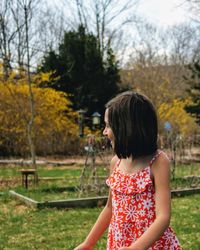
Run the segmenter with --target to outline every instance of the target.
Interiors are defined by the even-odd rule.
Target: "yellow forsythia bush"
[[[161,127],[164,127],[164,123],[167,121],[171,124],[173,132],[174,133],[179,134],[185,137],[192,135],[198,128],[197,124],[195,122],[195,118],[185,111],[184,107],[191,102],[189,99],[182,100],[180,99],[175,99],[168,103],[163,102],[158,108],[158,112],[161,122],[163,126]]]
[[[37,84],[33,84],[33,89],[35,117],[34,122],[34,138],[36,149],[36,153],[40,155],[63,153],[65,154],[74,153],[78,148],[78,144],[79,140],[78,136],[77,115],[71,108],[71,103],[68,97],[65,93],[56,91],[49,88],[41,88],[37,87]],[[26,78],[23,76],[16,80],[14,75],[11,75],[9,79],[5,82],[0,77],[0,142],[1,156],[3,151],[7,154],[12,154],[25,155],[29,154],[29,149],[27,137],[27,126],[30,119],[30,108],[28,84],[26,82]]]

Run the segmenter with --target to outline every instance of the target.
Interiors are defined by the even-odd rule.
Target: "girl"
[[[157,118],[155,110],[148,98],[138,93],[128,91],[117,96],[107,103],[105,114],[105,127],[103,134],[109,138],[115,153],[116,154],[111,161],[111,174],[106,182],[110,189],[108,200],[106,205],[89,234],[83,243],[74,249],[77,250],[92,250],[98,240],[109,225],[107,245],[107,250],[139,250],[154,249],[177,250],[181,249],[180,245],[173,231],[169,226],[170,220],[170,166],[169,161],[165,154],[157,148]]]

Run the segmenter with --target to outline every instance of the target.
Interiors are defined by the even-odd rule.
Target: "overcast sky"
[[[136,8],[135,14],[140,17],[148,23],[156,25],[159,29],[164,30],[170,26],[177,25],[186,22],[186,23],[190,21],[189,13],[186,9],[185,1],[186,0],[139,0],[139,3]],[[131,23],[127,28],[127,40],[123,41],[125,44],[126,50],[122,45],[122,49],[118,48],[116,51],[120,59],[122,54],[123,56],[122,61],[126,62],[129,58],[129,56],[132,52],[133,45],[131,41],[136,41],[136,37],[134,28]],[[69,11],[69,7],[68,9],[65,0],[48,0],[48,3],[51,3],[54,7]],[[124,0],[118,0],[118,3],[123,5]],[[112,24],[113,26],[118,19],[117,17]],[[87,2],[89,0],[83,0]]]
[[[189,16],[188,12],[186,12],[185,8],[186,8],[183,4],[184,0],[140,0],[140,2],[138,10],[141,15],[151,22],[159,26],[163,26],[165,27],[170,25],[179,24],[183,22],[187,22],[188,19],[189,21]]]
[[[148,22],[151,22],[161,27],[163,26],[166,27],[170,25],[178,24],[189,21],[189,14],[187,9],[186,11],[186,7],[185,0],[139,0],[139,5],[137,9],[139,14],[144,18],[146,18]],[[55,8],[55,6],[59,7],[62,6],[65,1],[61,0],[48,0],[48,3],[51,3]],[[123,4],[123,0],[119,0],[119,4]],[[83,0],[86,1],[88,0]]]

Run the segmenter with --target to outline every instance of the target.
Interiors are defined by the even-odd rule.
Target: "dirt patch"
[[[9,211],[8,206],[4,204],[2,204],[0,210],[3,214],[7,214]]]
[[[70,166],[59,166],[59,169],[64,170],[71,170],[78,169],[76,170],[81,169],[82,169],[82,166],[72,165]],[[52,165],[48,165],[44,167],[46,168],[44,169],[51,170],[55,169],[55,166]]]
[[[28,211],[26,210],[30,210],[31,209],[26,206],[21,204],[17,204],[15,207],[14,213],[17,214],[21,215],[22,214],[26,213]]]
[[[19,178],[14,178],[10,179],[0,179],[0,189],[2,190],[6,188],[12,188],[18,186],[19,186],[20,182],[21,184],[21,179]]]

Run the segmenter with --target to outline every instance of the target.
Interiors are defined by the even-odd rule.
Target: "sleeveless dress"
[[[112,216],[108,232],[107,250],[116,250],[123,246],[129,246],[139,238],[149,227],[154,221],[156,217],[155,208],[155,192],[152,180],[150,175],[151,173],[151,166],[156,158],[163,152],[159,151],[153,158],[148,166],[136,173],[130,174],[126,174],[120,171],[119,167],[120,160],[117,164],[113,172],[110,176],[106,181],[107,185],[110,187],[112,194]],[[163,234],[160,239],[153,244],[148,250],[180,250],[181,248],[177,238],[171,227],[168,227]]]

